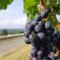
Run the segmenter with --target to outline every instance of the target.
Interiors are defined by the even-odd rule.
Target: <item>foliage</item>
[[[10,3],[14,1],[12,0],[0,0],[0,11],[2,9],[6,9],[9,4],[12,4]]]
[[[37,6],[40,2],[42,0],[31,0],[33,1],[29,0],[24,0],[24,11],[27,15],[28,19],[34,20],[33,19],[37,12],[38,13],[39,12]],[[51,21],[53,25],[53,26],[57,24],[58,20],[57,22],[56,14],[59,14],[60,16],[60,0],[44,0],[45,4],[46,7],[50,7],[54,9],[52,10],[54,10],[48,18],[52,20]],[[50,16],[53,15],[55,16]]]
[[[36,13],[38,13],[37,6],[37,5],[39,2],[39,0],[31,0],[33,1],[29,0],[24,0],[24,12],[27,13],[27,16],[32,19],[33,19]]]
[[[32,20],[37,12],[38,14],[37,4],[38,6],[39,0],[31,0],[33,1],[29,0],[24,0],[24,11],[27,15],[29,19],[30,17]],[[45,3],[46,7],[52,6],[55,10],[56,14],[60,14],[60,0],[45,0]]]
[[[46,4],[44,5],[48,6],[52,6],[55,10],[56,14],[59,14],[60,16],[60,0],[45,0],[45,2]]]
[[[2,33],[4,35],[8,35],[8,33],[6,29],[4,29]]]

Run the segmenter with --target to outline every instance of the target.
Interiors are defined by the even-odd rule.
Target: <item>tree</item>
[[[14,1],[12,0],[0,0],[0,10],[5,9],[6,9],[9,4],[12,4],[10,3]]]
[[[8,35],[8,31],[5,29],[4,28],[2,34],[4,35]]]
[[[54,27],[58,22],[56,18],[56,14],[60,14],[60,0],[24,0],[24,11],[27,15],[29,19],[33,19],[35,15],[35,14],[39,12],[37,8],[37,6],[40,2],[41,6],[44,6],[44,9],[48,7],[51,7],[52,11],[50,15],[49,14],[48,19],[50,19],[50,22],[51,20]],[[40,8],[41,10],[41,7]]]

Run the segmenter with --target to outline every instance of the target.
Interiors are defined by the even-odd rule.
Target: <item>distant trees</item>
[[[3,29],[2,34],[3,35],[8,35],[8,31],[5,29]]]
[[[0,10],[8,8],[6,7],[13,2],[13,0],[0,0]]]

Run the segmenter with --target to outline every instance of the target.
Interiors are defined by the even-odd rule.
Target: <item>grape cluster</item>
[[[38,18],[35,18],[33,21],[29,21],[26,25],[26,30],[25,35],[26,39],[25,40],[26,44],[31,44],[32,46],[31,52],[30,55],[30,60],[32,60],[33,56],[34,57],[38,60],[55,60],[56,59],[54,55],[55,52],[56,54],[56,47],[59,48],[60,48],[60,33],[55,30],[52,26],[50,21],[44,21],[43,19],[47,18],[48,14],[52,11],[51,10],[50,8],[46,8],[48,9],[44,9],[46,10],[44,11],[40,14],[36,17]]]

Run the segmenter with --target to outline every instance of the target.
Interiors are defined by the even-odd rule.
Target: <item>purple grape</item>
[[[35,32],[40,32],[44,30],[42,24],[39,23],[39,24],[34,27]]]
[[[44,10],[41,14],[41,18],[46,18],[48,15],[50,11],[51,13],[51,9],[50,8],[46,8],[45,11]]]
[[[26,37],[30,37],[29,36],[31,33],[30,29],[29,31],[28,29],[25,33],[24,31],[24,36]]]
[[[37,21],[41,21],[41,14],[38,14],[35,19]]]
[[[27,38],[25,40],[26,45],[27,44],[31,44],[30,40]]]
[[[51,8],[46,8],[45,10],[46,14],[51,12]]]
[[[48,36],[52,36],[54,32],[54,29],[52,28],[45,30],[45,34]]]
[[[37,34],[32,33],[29,35],[29,40],[30,38],[31,42],[35,42],[37,36],[35,35]]]
[[[54,54],[54,52],[49,52],[51,53],[47,56],[52,60],[56,60]]]
[[[38,32],[40,31],[40,26],[38,25],[37,24],[34,28],[35,31]]]
[[[49,21],[48,20],[45,24],[45,29],[47,29],[51,28],[51,22]]]
[[[41,18],[44,18],[45,16],[45,12],[42,12],[41,14]]]
[[[38,56],[37,55],[37,48],[36,50],[35,48],[31,50],[31,55],[34,57]]]
[[[26,29],[29,30],[33,30],[34,28],[33,29],[34,25],[32,25],[31,21],[26,24]]]
[[[36,35],[40,38],[41,41],[45,40],[46,37],[45,33],[41,32]]]
[[[43,59],[43,52],[41,50],[37,52],[38,58],[38,60]]]
[[[38,25],[38,21],[36,20],[34,20],[30,23],[35,26],[37,23]]]

